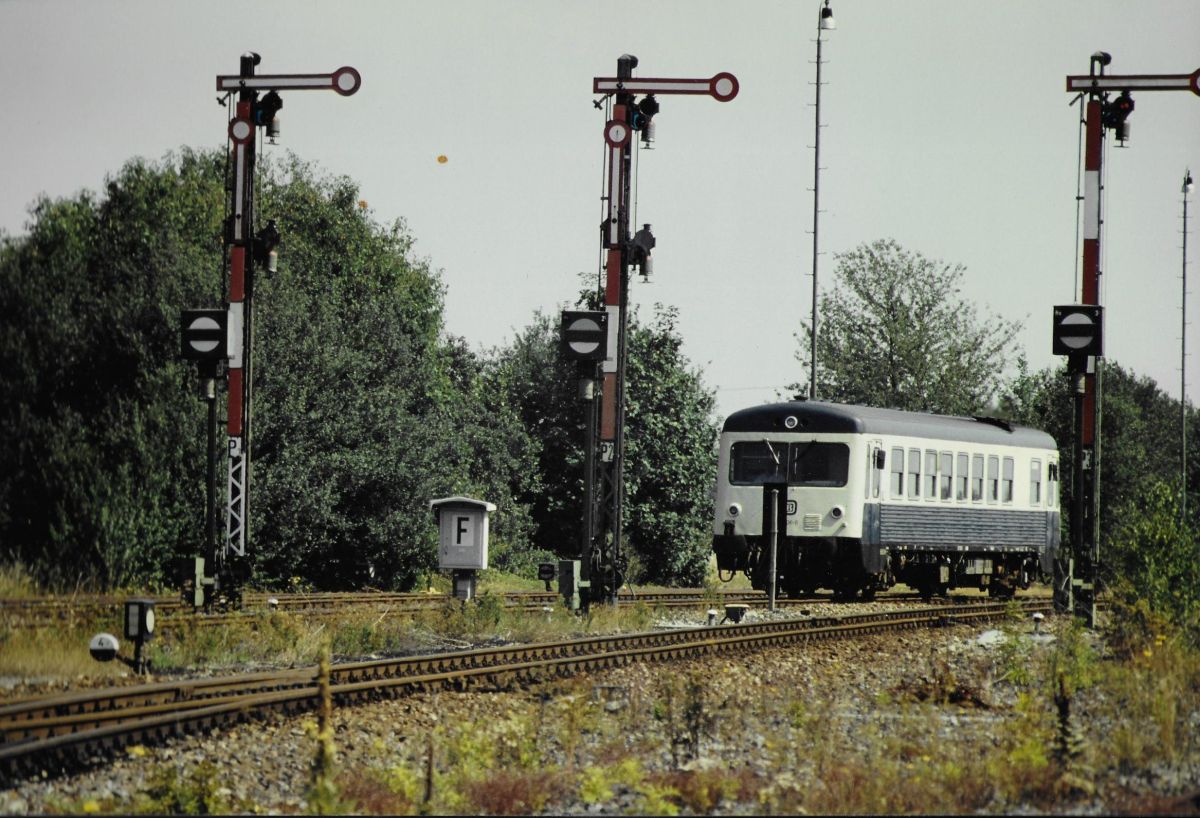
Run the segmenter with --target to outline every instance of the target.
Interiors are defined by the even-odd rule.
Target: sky
[[[593,107],[592,77],[614,75],[620,54],[638,56],[637,76],[699,78],[729,70],[739,78],[740,94],[728,104],[706,97],[662,97],[654,149],[638,153],[636,224],[651,223],[658,243],[649,284],[634,276],[630,297],[648,319],[657,303],[676,307],[685,353],[716,393],[719,415],[775,398],[807,375],[796,333],[811,309],[815,41],[820,0],[721,2],[717,0],[479,0],[180,2],[173,0],[0,0],[0,111],[0,231],[21,235],[34,199],[95,190],[130,157],[158,159],[179,148],[223,146],[227,113],[216,102],[215,75],[236,73],[244,50],[262,54],[259,73],[327,73],[349,64],[363,75],[356,96],[304,90],[284,94],[281,143],[266,153],[291,151],[329,174],[354,178],[377,221],[405,220],[415,239],[415,252],[440,271],[446,286],[446,328],[480,350],[506,344],[539,310],[555,315],[599,269],[604,114]],[[1064,86],[1067,74],[1086,74],[1093,51],[1111,52],[1110,74],[1190,73],[1200,67],[1200,2],[1088,0],[831,0],[838,28],[823,35],[819,285],[832,285],[837,253],[889,236],[911,251],[965,267],[961,294],[986,315],[1025,322],[1013,345],[1036,368],[1058,363],[1051,354],[1051,307],[1075,302],[1078,112]],[[1106,150],[1103,257],[1107,356],[1180,395],[1181,186],[1185,168],[1200,176],[1200,96],[1173,92],[1136,94],[1129,148]],[[1189,282],[1187,394],[1194,403],[1200,394],[1200,281]],[[1200,197],[1193,193],[1189,256],[1200,257]]]

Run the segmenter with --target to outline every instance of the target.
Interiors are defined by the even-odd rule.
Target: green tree
[[[930,259],[900,247],[894,240],[885,238],[837,255],[834,289],[821,294],[817,343],[819,398],[848,403],[951,414],[970,414],[982,411],[1003,384],[1002,375],[1021,324],[990,315],[980,318],[976,307],[962,298],[959,285],[966,268]],[[811,340],[811,322],[803,322],[797,359],[807,363]]]
[[[1181,520],[1178,488],[1152,476],[1141,485],[1136,495],[1126,499],[1114,515],[1118,522],[1108,540],[1109,547],[1102,561],[1102,571],[1107,584],[1128,602],[1141,599],[1151,610],[1163,615],[1182,630],[1193,645],[1200,641],[1200,538],[1193,520]]]
[[[675,309],[659,307],[651,324],[642,324],[634,314],[630,316],[625,469],[626,510],[625,531],[634,570],[632,581],[692,585],[702,581],[710,546],[708,535],[712,512],[709,492],[715,476],[717,430],[712,415],[715,399],[682,353]],[[519,413],[529,435],[539,441],[538,463],[542,486],[527,497],[537,529],[534,542],[541,548],[565,556],[578,555],[583,488],[584,403],[578,399],[576,365],[560,357],[558,322],[540,313],[507,349],[497,351],[496,383]]]
[[[1122,522],[1121,516],[1144,496],[1149,481],[1159,481],[1179,488],[1179,452],[1180,402],[1166,395],[1151,378],[1140,376],[1110,359],[1103,366],[1102,387],[1100,494],[1101,554]],[[1007,385],[1000,402],[1002,414],[1018,422],[1043,429],[1053,436],[1061,450],[1062,506],[1065,513],[1071,508],[1074,455],[1073,406],[1070,384],[1065,365],[1031,373],[1021,360],[1016,377]],[[1194,521],[1196,488],[1200,486],[1200,452],[1193,452],[1188,480],[1189,508]],[[1200,419],[1194,409],[1188,408],[1189,446],[1200,431]]]
[[[277,219],[283,236],[278,273],[259,271],[255,287],[255,383],[250,524],[251,559],[263,583],[299,576],[320,587],[408,586],[435,562],[435,536],[427,500],[453,493],[480,494],[501,506],[494,528],[497,539],[523,545],[530,527],[529,516],[513,496],[530,478],[533,449],[515,415],[489,393],[480,360],[442,332],[442,284],[426,264],[412,259],[411,238],[402,223],[380,226],[359,203],[357,186],[346,178],[326,178],[292,159],[259,166],[259,217]],[[34,206],[29,235],[5,240],[0,250],[0,365],[0,454],[7,466],[0,481],[0,557],[25,561],[44,578],[68,583],[82,577],[105,585],[163,579],[171,557],[196,553],[202,540],[204,403],[196,397],[196,373],[177,358],[179,309],[221,303],[223,274],[221,255],[226,163],[222,152],[186,152],[158,164],[133,160],[109,180],[102,199],[89,194]]]
[[[719,431],[714,421],[715,397],[681,351],[682,339],[677,329],[678,309],[657,305],[654,323],[631,332],[628,372],[629,388],[626,437],[627,463],[625,473],[626,490],[633,501],[629,504],[627,529],[631,547],[640,562],[640,579],[644,582],[697,586],[703,581],[711,549],[712,509],[711,491],[716,479],[716,444]]]
[[[223,159],[185,150],[168,172],[142,161],[132,161],[107,182],[103,199],[86,192],[60,202],[41,199],[32,207],[27,236],[5,237],[0,249],[0,455],[0,556],[27,563],[44,580],[66,584],[85,577],[108,587],[136,578],[159,578],[164,565],[200,524],[202,503],[202,404],[196,397],[195,376],[177,359],[179,307],[207,304],[219,289]]]

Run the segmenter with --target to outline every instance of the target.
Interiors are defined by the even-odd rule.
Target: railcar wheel
[[[864,587],[861,591],[861,597],[864,602],[869,602],[874,600],[876,596],[876,589],[872,587]]]

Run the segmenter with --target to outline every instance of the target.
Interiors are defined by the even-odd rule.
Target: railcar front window
[[[847,482],[849,466],[849,448],[846,444],[811,441],[792,443],[769,441],[739,441],[731,447],[730,482],[736,485],[762,485],[767,483],[787,481],[790,486],[843,487]]]
[[[834,487],[844,486],[847,482],[849,462],[849,448],[846,444],[811,441],[790,444],[791,448],[788,483],[795,486]]]
[[[764,441],[747,441],[734,443],[731,450],[731,483],[738,485],[760,485],[770,482],[783,482],[785,478],[787,444]]]

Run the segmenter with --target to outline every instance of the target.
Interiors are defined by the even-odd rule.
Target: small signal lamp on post
[[[1134,110],[1135,104],[1128,90],[1124,89],[1115,100],[1105,101],[1102,107],[1102,122],[1104,127],[1114,131],[1118,147],[1125,147],[1130,137],[1130,126],[1127,119]]]
[[[830,4],[830,0],[825,0],[819,12],[816,64],[816,83],[814,135],[814,178],[813,231],[811,328],[810,349],[810,372],[809,399],[816,399],[817,367],[818,291],[819,219],[820,138],[821,124],[821,102],[822,32],[836,30],[836,23]]]
[[[1182,196],[1182,231],[1181,296],[1181,416],[1180,420],[1181,440],[1180,446],[1181,490],[1180,500],[1181,520],[1186,521],[1187,497],[1187,437],[1186,433],[1187,413],[1186,388],[1186,311],[1188,248],[1188,211],[1189,197],[1195,187],[1189,169],[1186,169],[1181,190]]]

